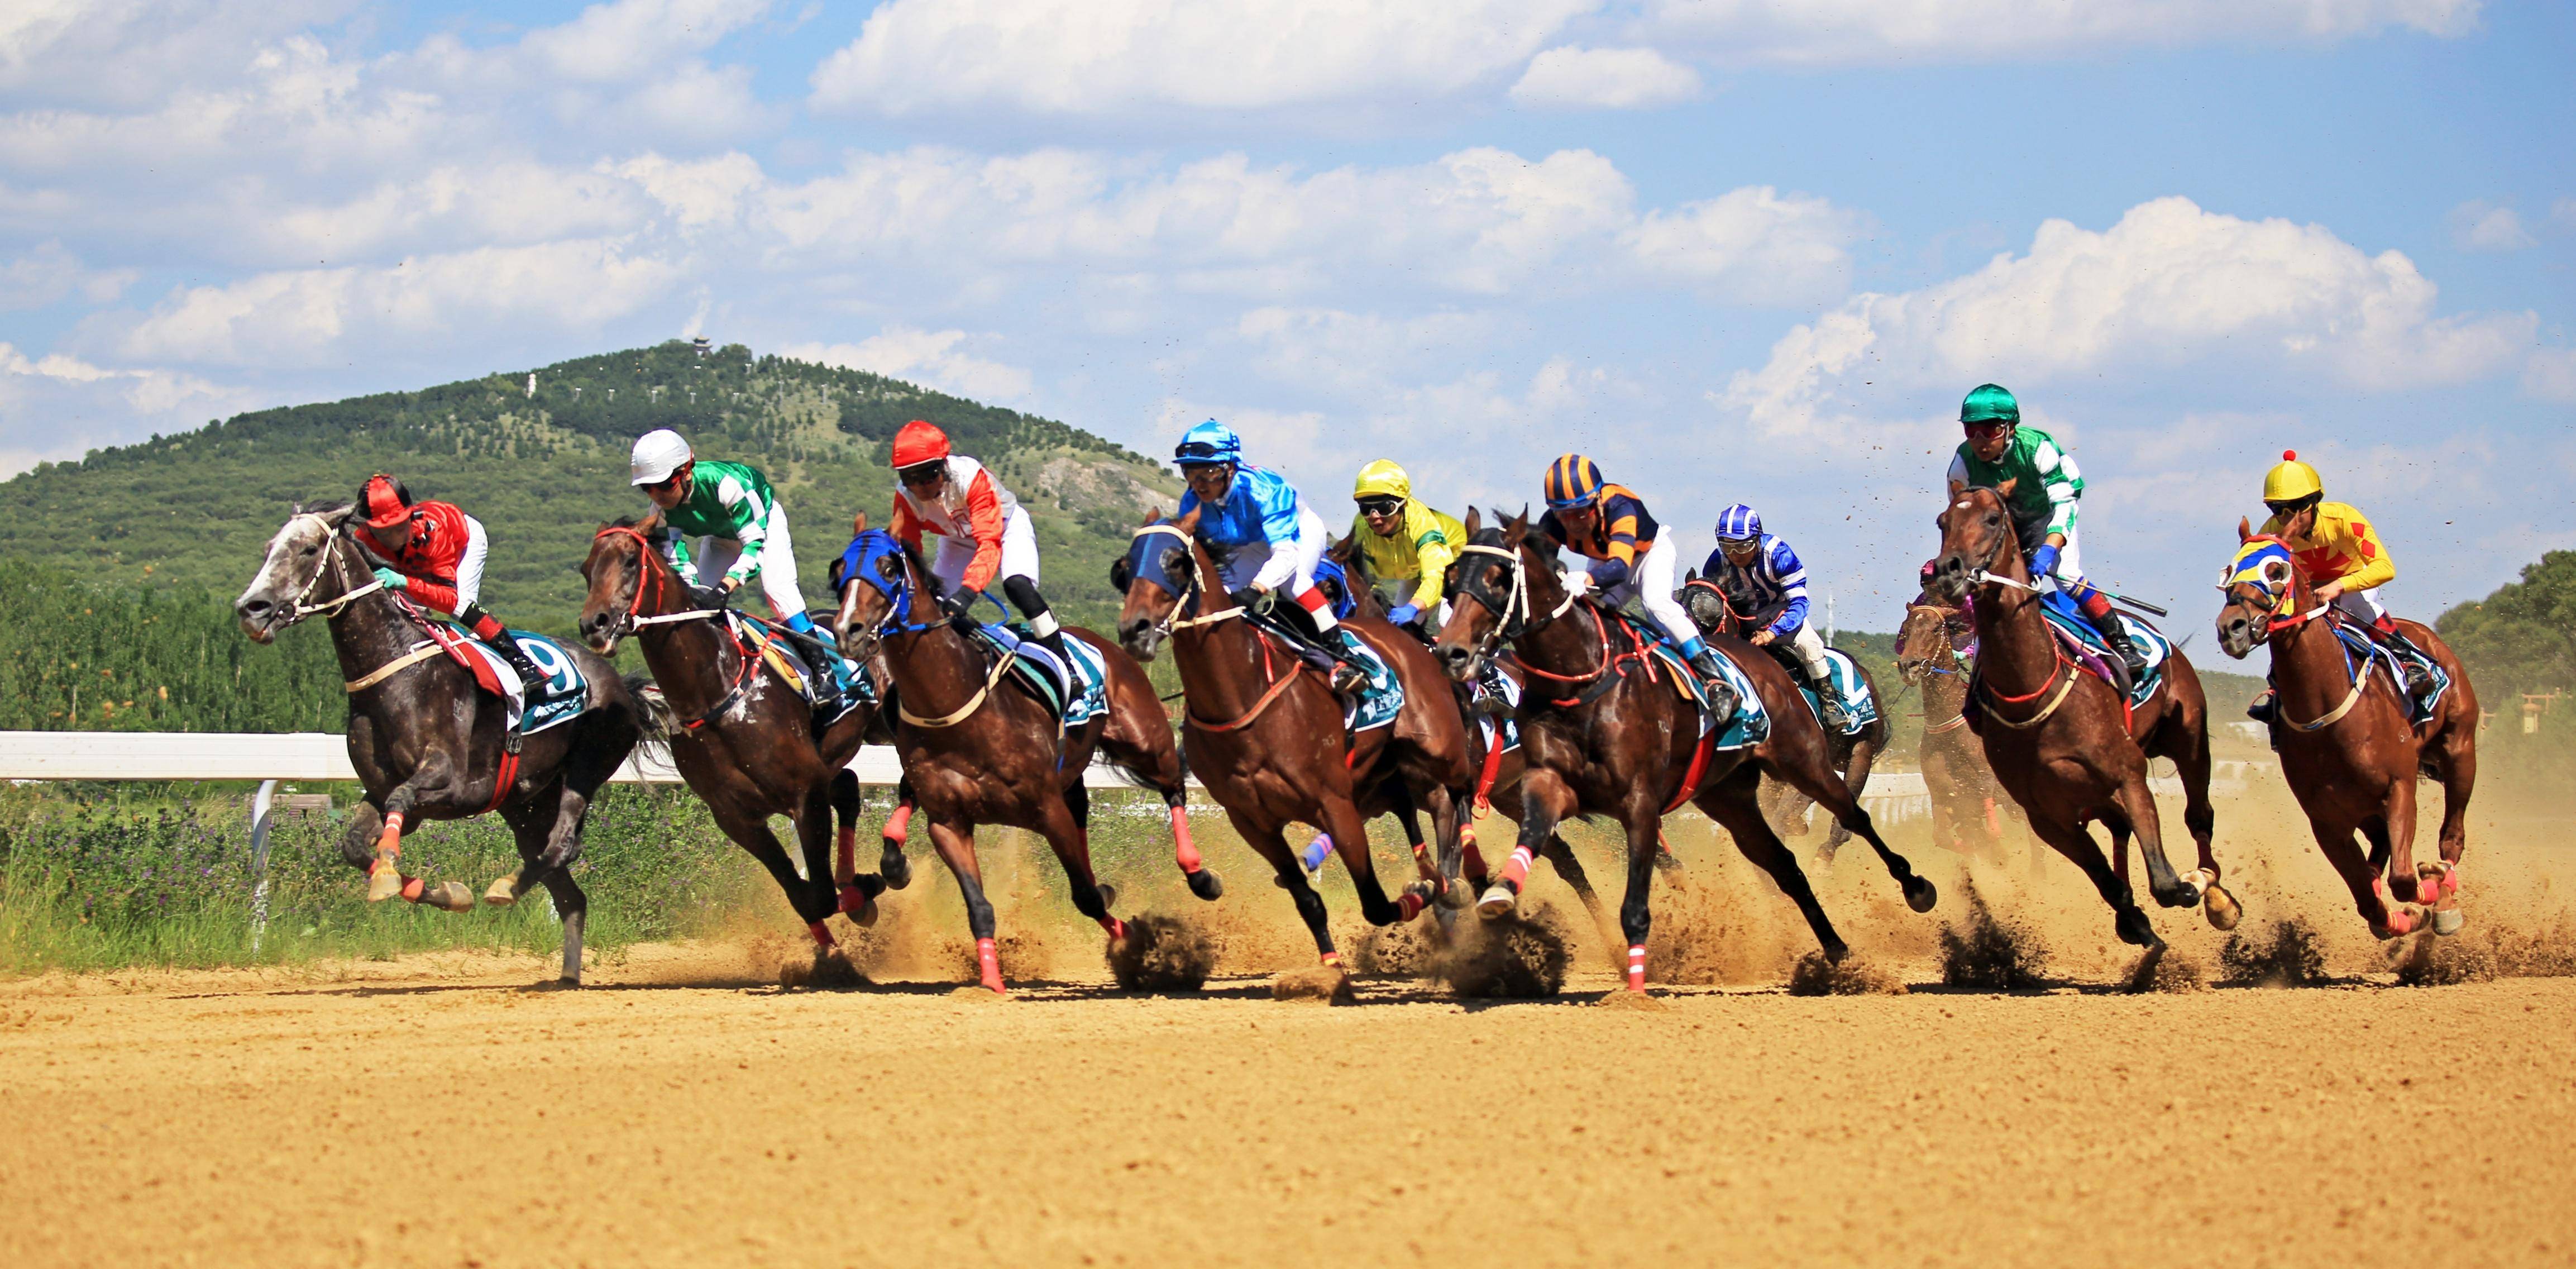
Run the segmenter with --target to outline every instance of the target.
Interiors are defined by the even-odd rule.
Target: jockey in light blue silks
[[[1238,605],[1260,616],[1271,616],[1283,589],[1316,634],[1314,661],[1329,669],[1334,690],[1351,694],[1365,686],[1365,676],[1330,648],[1345,641],[1329,598],[1313,580],[1331,536],[1326,524],[1285,478],[1272,471],[1243,463],[1241,438],[1229,428],[1212,419],[1190,428],[1175,451],[1175,459],[1188,484],[1178,515],[1198,511],[1198,535],[1217,559],[1221,584]],[[1297,621],[1279,623],[1295,631]]]
[[[1764,532],[1758,511],[1739,502],[1723,510],[1716,526],[1718,546],[1703,566],[1702,575],[1714,582],[1737,617],[1748,641],[1771,652],[1816,694],[1826,726],[1839,730],[1847,725],[1846,710],[1832,682],[1825,644],[1807,620],[1809,608],[1805,568],[1786,540]]]

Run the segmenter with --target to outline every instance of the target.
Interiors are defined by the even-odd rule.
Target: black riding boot
[[[1839,696],[1829,673],[1807,676],[1802,667],[1798,675],[1816,696],[1819,703],[1822,721],[1828,726],[1838,730],[1849,725],[1849,713]]]
[[[2371,627],[2371,633],[2380,643],[2399,654],[2397,659],[2404,675],[2407,693],[2419,702],[2431,697],[2437,685],[2422,663],[2430,658],[2403,634],[2392,628],[2384,631]]]
[[[2098,618],[2086,613],[2086,620],[2102,637],[2107,647],[2118,657],[2125,672],[2123,690],[2127,690],[2147,669],[2147,659],[2131,639],[2117,613],[2111,612]]]
[[[1717,652],[1704,646],[1689,663],[1707,685],[1707,693],[1713,717],[1711,727],[1721,727],[1734,717],[1740,704],[1719,663]]]

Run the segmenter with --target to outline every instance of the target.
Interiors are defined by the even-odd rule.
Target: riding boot
[[[533,697],[541,693],[551,677],[536,665],[514,638],[505,633],[500,638],[485,640],[486,645],[498,653],[520,678],[527,695]]]
[[[2430,698],[2437,685],[2423,663],[2430,658],[2391,623],[2388,628],[2370,627],[2371,632],[2378,642],[2396,654],[2405,679],[2407,694],[2419,703]]]
[[[1712,728],[1723,726],[1734,717],[1740,704],[1733,688],[1724,674],[1715,651],[1704,646],[1691,659],[1691,665],[1707,685],[1707,693],[1713,718],[1711,724]]]
[[[1476,712],[1499,717],[1512,714],[1515,708],[1506,693],[1504,677],[1492,657],[1486,657],[1478,673],[1478,680],[1471,705]]]
[[[1826,726],[1838,732],[1849,727],[1849,714],[1839,697],[1828,672],[1808,676],[1801,672],[1809,690],[1814,693],[1819,703],[1821,719]]]

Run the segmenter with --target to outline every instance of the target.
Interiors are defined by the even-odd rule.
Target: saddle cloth
[[[2425,656],[2406,656],[2371,639],[2353,623],[2335,620],[2334,630],[2346,649],[2349,660],[2364,673],[2371,672],[2370,666],[2385,675],[2408,710],[2410,725],[2420,726],[2434,718],[2452,683],[2450,675],[2436,662]],[[2420,703],[2406,693],[2402,662],[2410,660],[2423,668],[2433,679],[2436,689]]]
[[[825,674],[817,675],[806,651],[775,628],[774,623],[754,615],[726,609],[728,623],[738,639],[755,649],[771,669],[810,705],[818,725],[828,726],[860,706],[877,704],[877,689],[862,665],[834,653]]]
[[[1826,651],[1829,678],[1843,706],[1846,720],[1838,733],[1844,736],[1856,735],[1877,721],[1881,715],[1874,697],[1854,660],[1840,649],[1828,647]],[[1822,708],[1815,692],[1801,683],[1800,691],[1811,712],[1822,722]]]
[[[2109,661],[2117,656],[2108,649],[2100,635],[2062,592],[2048,592],[2041,597],[2041,611],[2070,657],[2089,672],[2116,686],[2119,680]],[[2128,701],[2132,708],[2143,706],[2162,684],[2164,665],[2174,651],[2171,643],[2151,623],[2121,610],[2115,613],[2135,646],[2147,657],[2147,667],[2131,684]]]
[[[1391,665],[1346,625],[1335,628],[1344,647],[1353,657],[1365,674],[1365,685],[1345,709],[1345,727],[1352,734],[1394,724],[1405,702],[1403,688]]]
[[[1721,751],[1745,748],[1767,741],[1772,723],[1752,681],[1732,657],[1712,646],[1721,672],[1738,703],[1736,711],[1711,742],[1711,749]],[[1630,619],[1626,624],[1646,642],[1649,655],[1661,663],[1661,669],[1671,675],[1677,690],[1691,700],[1698,711],[1700,733],[1707,737],[1713,712],[1705,684],[1685,662],[1668,634],[1652,622]]]
[[[505,726],[531,736],[577,717],[589,704],[589,685],[572,656],[555,640],[534,632],[507,628],[505,633],[548,678],[535,685],[524,684],[515,670],[495,651],[454,622],[424,611],[420,613],[422,629],[453,659],[473,674],[479,689],[501,697],[505,703]]]
[[[1102,654],[1084,640],[1068,634],[1062,639],[1073,665],[1069,666],[1024,628],[990,622],[978,630],[997,652],[1012,658],[1011,678],[1045,707],[1065,728],[1078,727],[1107,711],[1107,670]]]

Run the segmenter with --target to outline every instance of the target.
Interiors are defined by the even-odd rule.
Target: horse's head
[[[2220,645],[2229,657],[2241,659],[2270,636],[2274,619],[2285,612],[2294,613],[2305,610],[2309,591],[2303,569],[2287,544],[2277,537],[2252,534],[2249,524],[2240,518],[2240,545],[2223,571],[2219,587],[2225,600],[2216,622]]]
[[[613,655],[621,639],[630,631],[632,617],[681,610],[676,604],[686,604],[677,576],[658,554],[669,531],[658,509],[640,519],[629,515],[600,527],[579,570],[586,583],[586,596],[577,627],[586,644],[601,655]]]
[[[1956,657],[1951,628],[1959,614],[1958,610],[1927,603],[1910,604],[1897,639],[1895,664],[1901,678],[1908,682],[1921,682],[1927,674],[1951,669]]]
[[[1683,586],[1676,593],[1676,598],[1699,631],[1706,635],[1734,633],[1736,625],[1733,612],[1718,584],[1712,579],[1699,576],[1694,570],[1687,577]]]
[[[1983,573],[1990,572],[2019,582],[2027,580],[2007,501],[2017,482],[2012,478],[1995,487],[1952,485],[1949,503],[1935,521],[1942,532],[1942,548],[1925,591],[1935,599],[1954,604],[1969,594]]]
[[[1157,508],[1133,535],[1127,553],[1112,565],[1111,584],[1125,596],[1117,626],[1123,647],[1140,660],[1152,661],[1184,604],[1195,595],[1205,607],[1212,597],[1221,598],[1221,592],[1201,583],[1202,567],[1196,556],[1195,533],[1200,515],[1197,507],[1179,518],[1165,519]]]
[[[1487,527],[1473,508],[1464,523],[1468,538],[1449,574],[1450,612],[1434,644],[1434,652],[1455,679],[1469,682],[1503,641],[1518,635],[1535,609],[1557,610],[1564,597],[1563,588],[1533,543],[1527,511],[1506,520],[1498,510],[1494,516],[1500,527]]]
[[[875,655],[883,628],[910,596],[908,563],[902,543],[886,530],[870,528],[864,511],[853,519],[853,538],[830,567],[829,580],[835,591],[838,609],[837,625],[846,654],[863,661]]]
[[[329,600],[350,587],[349,578],[329,579],[324,574],[333,573],[337,541],[354,505],[331,501],[308,506],[299,503],[268,544],[261,567],[233,607],[242,630],[253,642],[272,642],[278,631],[302,618],[301,609],[314,599]]]

